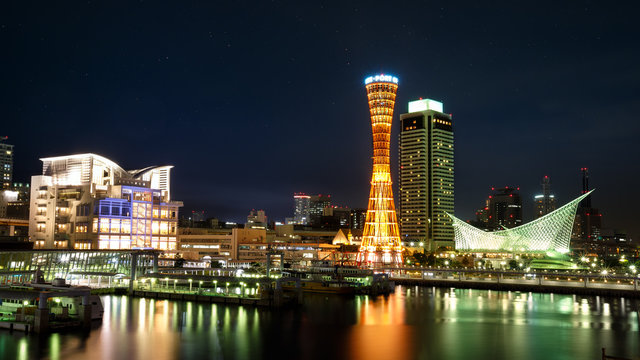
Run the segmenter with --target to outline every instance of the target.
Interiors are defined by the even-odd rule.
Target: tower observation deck
[[[397,77],[382,74],[365,78],[365,82],[370,112],[373,137],[373,168],[371,184],[371,188],[362,241],[358,256],[358,262],[362,265],[370,266],[385,265],[402,265],[402,251],[392,190],[392,184],[390,170],[390,141],[393,113],[398,85]]]

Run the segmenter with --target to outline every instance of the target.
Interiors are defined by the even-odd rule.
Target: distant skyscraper
[[[591,197],[589,196],[582,201],[579,205],[576,216],[574,225],[573,238],[581,240],[590,241],[597,240],[600,235],[602,226],[602,215],[597,208],[592,208]],[[582,187],[581,194],[589,193],[589,171],[587,167],[581,168],[582,180]]]
[[[366,219],[367,210],[365,209],[351,209],[350,218],[350,228],[353,229],[363,230]]]
[[[331,206],[331,195],[325,195],[319,194],[310,196],[309,203],[309,214],[308,223],[314,226],[319,226],[322,222],[322,217],[324,213],[324,209]]]
[[[299,224],[305,225],[309,223],[310,217],[310,196],[303,193],[295,193],[294,196],[294,220],[293,218],[294,223]]]
[[[451,219],[447,214],[454,214],[454,156],[452,119],[450,114],[443,113],[443,103],[433,100],[425,99],[409,102],[409,113],[400,115],[401,127],[400,131],[399,154],[400,227],[403,241],[423,242],[428,249],[434,250],[441,246],[454,247],[454,233]]]
[[[331,225],[337,228],[350,228],[351,209],[347,207],[330,206],[324,208],[323,215],[323,225]]]
[[[556,210],[556,202],[555,197],[550,191],[550,181],[549,177],[545,175],[542,184],[543,194],[535,195],[534,201],[535,209],[534,218],[536,219]]]
[[[358,262],[373,265],[383,264],[402,265],[402,249],[393,196],[390,168],[390,141],[393,113],[398,85],[398,78],[383,74],[369,77],[365,79],[365,85],[370,112],[373,141],[373,167],[370,193],[362,243],[358,255]]]
[[[6,137],[0,137],[0,189],[9,189],[11,186],[13,175],[13,150],[14,146],[3,142],[8,138]]]
[[[512,228],[522,224],[522,203],[518,188],[505,187],[497,189],[493,188],[493,194],[489,196],[488,207],[488,222],[487,226],[489,230],[502,230],[505,228]]]
[[[266,229],[268,224],[267,223],[267,217],[265,214],[264,210],[258,210],[252,209],[247,217],[247,224],[245,228],[250,229]]]

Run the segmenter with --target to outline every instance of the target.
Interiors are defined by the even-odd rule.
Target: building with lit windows
[[[11,186],[13,175],[13,150],[14,146],[3,142],[7,139],[6,135],[5,137],[0,137],[0,189],[9,189]]]
[[[451,115],[443,113],[443,103],[434,100],[422,99],[408,103],[408,113],[400,115],[399,157],[400,227],[403,243],[423,243],[428,250],[435,250],[440,247],[453,247],[454,235],[451,219],[446,213],[453,214],[454,210],[454,141]]]
[[[526,224],[511,228],[490,232],[475,227],[461,220],[451,216],[455,233],[455,246],[457,251],[484,252],[494,251],[499,252],[538,252],[555,251],[563,253],[569,252],[573,224],[579,202],[591,194],[591,190],[556,210]]]
[[[319,195],[311,195],[309,201],[309,216],[307,224],[314,226],[320,226],[322,223],[322,218],[324,213],[324,209],[331,206],[331,195],[317,194]]]
[[[501,230],[505,228],[512,228],[522,225],[522,202],[519,192],[520,188],[505,187],[503,188],[492,188],[492,195],[490,195],[487,202],[488,206],[487,227],[490,230]]]
[[[36,248],[111,249],[146,249],[177,250],[178,210],[182,202],[170,200],[170,166],[151,167],[140,170],[126,171],[114,162],[101,156],[93,154],[79,154],[66,156],[43,158],[43,175],[32,176],[29,221],[29,236]]]
[[[362,230],[364,229],[364,225],[366,221],[366,219],[367,209],[357,208],[355,209],[351,209],[350,214],[350,219],[349,226],[350,224],[350,229],[355,230],[355,229]]]
[[[258,210],[252,209],[247,217],[247,221],[245,227],[245,228],[250,229],[266,229],[268,226],[267,217],[264,210]]]
[[[542,183],[543,193],[534,196],[534,217],[538,218],[556,210],[556,204],[555,195],[551,194],[550,187],[550,181],[549,177],[545,175]]]
[[[310,196],[303,193],[294,193],[294,216],[293,223],[298,224],[304,225],[308,224],[310,216]]]
[[[596,241],[600,236],[602,228],[602,215],[597,208],[592,207],[591,198],[587,198],[581,202],[578,208],[574,228],[573,239],[589,242]],[[587,167],[581,168],[582,180],[582,194],[588,193],[590,191],[589,186],[589,171]]]

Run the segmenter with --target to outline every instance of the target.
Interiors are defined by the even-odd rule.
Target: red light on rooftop
[[[496,189],[494,188],[493,186],[491,189],[492,191]]]
[[[549,177],[547,176],[546,174],[544,177],[545,179]]]
[[[493,197],[490,195],[489,198],[490,199]]]

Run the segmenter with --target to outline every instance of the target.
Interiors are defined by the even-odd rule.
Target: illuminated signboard
[[[381,74],[380,75],[370,76],[365,79],[365,85],[369,84],[373,82],[391,82],[397,84],[398,84],[398,78],[394,76]]]

